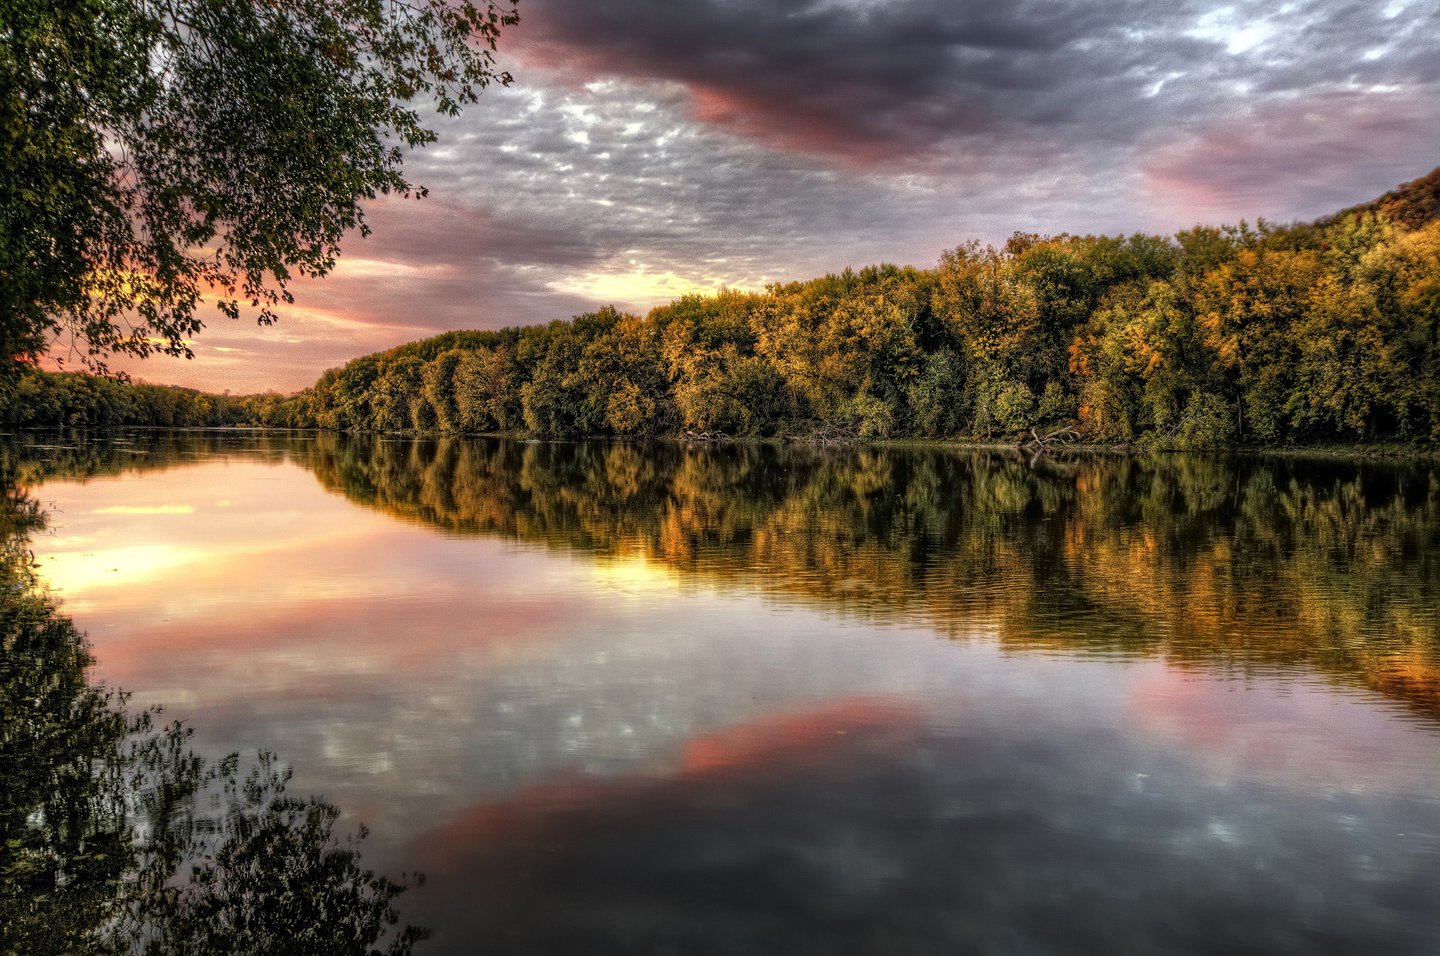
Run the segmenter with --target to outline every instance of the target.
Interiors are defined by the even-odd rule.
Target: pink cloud
[[[1141,155],[1139,165],[1150,200],[1174,216],[1209,222],[1257,218],[1314,218],[1367,199],[1430,168],[1436,160],[1434,102],[1418,93],[1330,91],[1264,103],[1241,115],[1183,129]]]
[[[419,838],[409,851],[441,883],[448,875],[489,873],[499,876],[519,861],[526,847],[547,846],[623,821],[641,821],[666,807],[681,804],[715,788],[721,779],[728,788],[738,785],[760,786],[803,765],[851,759],[857,750],[872,747],[888,751],[913,738],[920,725],[916,710],[861,698],[841,698],[810,710],[766,715],[749,722],[692,738],[684,747],[681,765],[670,777],[630,776],[607,778],[571,774],[559,775],[512,793],[501,800],[473,805]]]

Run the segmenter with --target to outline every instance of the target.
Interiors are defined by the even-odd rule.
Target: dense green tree
[[[1295,388],[1297,362],[1296,339],[1291,328],[1305,316],[1311,294],[1324,272],[1320,257],[1314,252],[1269,249],[1262,247],[1241,249],[1232,261],[1205,275],[1197,290],[1196,307],[1225,384],[1223,398],[1237,409],[1236,433],[1266,441],[1280,440],[1287,432],[1286,404]]]
[[[649,318],[661,330],[661,353],[682,426],[691,430],[739,435],[767,434],[773,427],[780,410],[782,382],[771,366],[755,355],[756,334],[751,322],[751,311],[762,301],[758,296],[723,290],[715,296],[689,295],[652,311]]]
[[[380,375],[379,356],[366,356],[348,363],[340,371],[334,387],[337,406],[337,415],[342,427],[357,428],[371,428],[376,427],[372,411],[372,390]]]
[[[0,0],[0,338],[1,360],[37,355],[55,341],[99,367],[110,353],[190,355],[189,339],[202,327],[202,298],[212,295],[220,313],[233,318],[250,309],[263,324],[272,322],[294,276],[327,274],[347,230],[368,231],[361,203],[383,193],[422,194],[401,172],[403,149],[434,141],[417,107],[427,99],[452,115],[491,81],[509,82],[491,58],[501,28],[516,21],[513,0],[238,0],[78,0],[62,3]]]
[[[424,365],[422,372],[423,397],[433,411],[436,429],[443,431],[461,431],[461,419],[459,406],[456,397],[455,374],[465,353],[459,349],[450,349]]]
[[[884,437],[914,433],[908,404],[909,390],[925,364],[921,343],[931,323],[931,289],[928,277],[914,270],[885,265],[860,271],[858,283],[837,305],[824,324],[821,347],[828,355],[827,370],[848,394],[840,406],[840,414],[854,425],[860,437]]]
[[[1295,352],[1294,385],[1283,410],[1298,434],[1337,434],[1356,438],[1376,433],[1379,415],[1394,421],[1392,401],[1404,381],[1405,369],[1393,341],[1387,337],[1373,288],[1366,281],[1344,281],[1331,274],[1320,277],[1309,295],[1308,307],[1289,330]]]
[[[473,432],[515,431],[524,428],[523,402],[521,391],[523,383],[523,368],[516,360],[516,349],[513,343],[503,343],[490,348],[464,352],[453,377],[456,405],[462,431]]]
[[[270,397],[274,407],[269,415],[262,415],[259,396],[213,395],[189,389],[128,382],[78,373],[48,373],[27,367],[13,383],[12,400],[0,405],[0,424],[25,427],[104,428],[127,426],[164,427],[212,427],[247,423],[284,425],[294,413],[293,403],[276,394]]]
[[[963,426],[962,413],[965,406],[964,396],[965,376],[963,359],[958,352],[950,348],[942,348],[926,355],[917,374],[907,387],[907,400],[910,410],[913,433],[921,437],[943,438],[955,435]]]
[[[673,431],[678,421],[677,409],[670,394],[662,356],[659,329],[655,323],[626,315],[620,317],[603,333],[587,344],[575,374],[586,390],[585,406],[603,411],[601,422],[604,432],[623,436],[646,436]]]
[[[530,370],[528,379],[521,387],[522,410],[526,427],[537,433],[562,437],[586,434],[587,428],[598,431],[604,410],[586,406],[584,389],[576,374],[585,345],[583,337],[596,331],[596,316],[581,316],[585,324],[555,321],[522,337],[519,344],[519,358]]]
[[[834,421],[839,419],[839,407],[848,397],[843,384],[831,376],[829,367],[838,364],[838,357],[827,354],[821,346],[826,318],[855,283],[854,273],[848,270],[841,275],[830,275],[807,282],[771,287],[750,312],[756,354],[774,370],[784,384],[787,422],[800,427],[815,420]]]
[[[1079,415],[1082,424],[1097,438],[1130,442],[1143,436],[1151,443],[1170,448],[1203,448],[1223,446],[1231,436],[1231,413],[1218,391],[1222,384],[1215,370],[1215,358],[1191,305],[1174,284],[1156,280],[1143,289],[1125,286],[1110,295],[1077,335],[1071,350],[1072,369],[1079,383],[1082,400]]]
[[[423,392],[423,375],[426,364],[414,354],[388,358],[380,364],[377,377],[371,392],[372,427],[387,431],[402,431],[412,429],[424,429],[433,426],[434,414]]]
[[[1131,441],[1137,436],[1140,381],[1132,362],[1131,338],[1136,321],[1135,316],[1144,309],[1144,293],[1138,289],[1126,287],[1107,297],[1106,301],[1078,331],[1069,349],[1070,366],[1079,390],[1078,418],[1088,433],[1103,441]]]
[[[974,243],[945,252],[937,269],[933,309],[964,350],[966,377],[966,414],[972,436],[990,438],[998,431],[1007,434],[1033,425],[1037,402],[1035,386],[1044,382],[1050,362],[1045,350],[1040,298],[1034,288],[1017,274],[1011,254]]]
[[[1403,316],[1403,336],[1401,348],[1408,372],[1400,396],[1403,407],[1401,425],[1407,435],[1440,440],[1440,221],[1432,221],[1422,229],[1403,235],[1376,260],[1393,280],[1385,285],[1385,306]]]
[[[756,353],[783,381],[790,405],[787,416],[793,427],[809,423],[831,423],[870,438],[902,433],[907,428],[906,386],[916,375],[922,361],[921,336],[930,323],[929,277],[912,269],[883,265],[855,272],[851,270],[807,282],[775,287],[750,310]]]

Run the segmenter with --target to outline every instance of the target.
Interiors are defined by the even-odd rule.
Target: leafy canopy
[[[0,0],[0,359],[33,358],[56,343],[98,370],[113,353],[191,355],[188,339],[202,328],[201,305],[208,296],[226,317],[255,309],[260,324],[271,324],[295,276],[322,276],[332,269],[345,231],[368,232],[361,203],[380,194],[425,195],[401,174],[403,151],[435,140],[416,108],[428,102],[452,116],[490,83],[511,81],[493,62],[500,29],[518,21],[512,0]]]

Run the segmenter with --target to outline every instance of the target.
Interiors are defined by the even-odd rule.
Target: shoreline
[[[643,437],[605,435],[553,437],[525,433],[476,432],[345,430],[245,425],[203,426],[153,426],[131,425],[108,428],[39,428],[17,427],[0,429],[0,437],[31,435],[61,435],[78,437],[123,436],[136,433],[321,435],[327,434],[427,441],[443,440],[496,439],[527,443],[671,444],[694,447],[715,447],[729,445],[806,447],[817,450],[868,449],[977,451],[1015,453],[1035,458],[1075,454],[1114,457],[1138,457],[1179,455],[1289,458],[1356,462],[1389,461],[1440,462],[1440,445],[1421,446],[1387,443],[1346,445],[1332,443],[1312,445],[1242,445],[1203,449],[1177,449],[1130,443],[1073,442],[1036,448],[1013,442],[922,438],[856,439],[813,441],[797,436],[728,436],[705,440],[688,439],[678,433]]]

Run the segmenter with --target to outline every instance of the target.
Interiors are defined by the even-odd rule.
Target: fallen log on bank
[[[1042,451],[1058,445],[1069,444],[1082,439],[1081,433],[1072,426],[1063,426],[1044,435],[1039,434],[1033,426],[1030,430],[1030,438],[1020,442],[1016,447],[1022,450],[1036,452]]]

